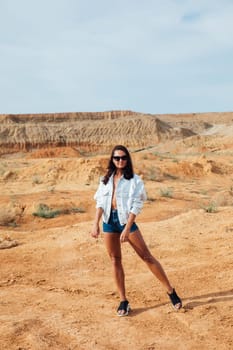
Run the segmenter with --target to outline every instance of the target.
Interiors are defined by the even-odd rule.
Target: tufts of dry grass
[[[0,225],[5,226],[16,226],[17,221],[23,214],[25,207],[17,203],[10,202],[8,205],[0,207]]]

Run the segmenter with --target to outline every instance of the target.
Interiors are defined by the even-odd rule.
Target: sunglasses
[[[121,161],[126,161],[128,159],[127,155],[123,155],[125,156],[113,156],[113,159],[118,162],[118,161],[123,160]]]

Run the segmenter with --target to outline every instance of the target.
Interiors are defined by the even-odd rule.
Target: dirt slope
[[[93,197],[100,177],[106,169],[109,152],[101,150],[98,154],[83,154],[78,147],[63,146],[45,147],[27,152],[22,150],[3,154],[0,161],[0,350],[101,350],[105,349],[116,350],[184,350],[231,350],[233,346],[233,243],[232,239],[233,225],[233,152],[232,135],[228,135],[230,119],[216,119],[214,115],[208,115],[207,122],[214,127],[218,122],[225,127],[215,128],[216,132],[203,135],[203,128],[200,124],[200,134],[187,137],[177,137],[175,123],[161,119],[161,125],[174,135],[173,140],[167,139],[167,134],[154,145],[148,144],[140,150],[132,145],[131,150],[136,173],[140,174],[145,182],[148,198],[137,222],[151,251],[160,261],[183,300],[184,308],[178,312],[173,311],[165,291],[127,244],[122,245],[128,295],[133,311],[128,318],[117,318],[116,311],[119,301],[111,270],[111,265],[103,243],[103,235],[96,241],[89,235],[95,212]],[[193,122],[195,133],[199,130],[197,121],[203,124],[203,120],[187,118],[191,121],[184,127],[189,129]],[[132,128],[138,123],[151,126],[151,115],[146,121],[136,116],[137,121],[132,122]],[[119,128],[117,113],[112,120]],[[173,117],[181,123],[181,115]],[[131,135],[139,131],[129,128]],[[50,214],[50,218],[43,218],[44,213]]]

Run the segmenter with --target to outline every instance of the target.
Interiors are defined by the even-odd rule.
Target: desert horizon
[[[233,216],[233,112],[220,112],[176,114],[146,114],[125,110],[120,111],[32,114],[0,114],[0,254],[1,258],[0,291],[0,346],[1,350],[82,350],[95,349],[178,350],[214,349],[229,350],[233,349],[233,252],[232,248]],[[104,246],[103,235],[96,241],[90,235],[95,213],[95,203],[93,199],[100,177],[105,173],[111,148],[117,144],[124,144],[132,155],[135,173],[141,176],[145,184],[148,198],[136,220],[153,255],[159,259],[183,301],[183,308],[177,312],[173,311],[165,291],[127,243],[122,246],[127,289],[132,311],[128,317],[120,318],[115,314],[119,299],[112,275],[111,264]]]

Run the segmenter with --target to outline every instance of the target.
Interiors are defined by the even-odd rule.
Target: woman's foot
[[[123,317],[121,316],[126,316],[128,315],[130,310],[130,306],[128,300],[123,300],[125,301],[121,301],[119,306],[117,310],[117,315]]]
[[[173,287],[173,291],[171,293],[167,293],[169,297],[172,304],[172,305],[176,311],[180,309],[182,306],[182,302],[180,298],[177,294],[174,288]]]

